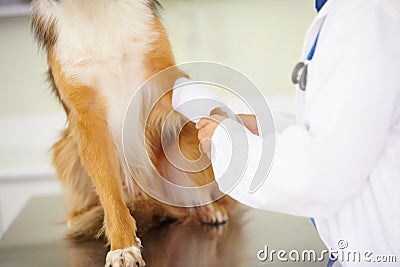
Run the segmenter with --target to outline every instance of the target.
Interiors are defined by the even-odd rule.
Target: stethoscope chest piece
[[[306,89],[307,81],[307,77],[308,67],[307,63],[303,62],[299,62],[295,67],[292,74],[292,82],[297,85],[298,84],[300,89],[303,91],[307,90]]]

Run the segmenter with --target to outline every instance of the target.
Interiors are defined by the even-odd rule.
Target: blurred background
[[[234,67],[250,77],[260,88],[274,110],[294,113],[294,88],[290,80],[292,69],[300,57],[304,35],[315,14],[314,0],[160,0],[163,5],[162,20],[169,33],[177,63],[193,61],[214,61]],[[65,124],[65,118],[62,109],[50,92],[46,77],[46,62],[45,53],[39,50],[31,34],[29,18],[29,1],[7,0],[0,0],[0,191],[0,237],[31,196],[43,194],[57,194],[62,191],[57,181],[47,152]]]

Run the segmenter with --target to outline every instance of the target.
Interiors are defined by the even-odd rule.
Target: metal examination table
[[[143,255],[148,267],[243,267],[266,266],[326,266],[326,262],[281,262],[277,260],[261,262],[257,257],[257,252],[267,245],[269,250],[284,250],[288,252],[295,249],[300,251],[307,250],[314,250],[318,253],[325,248],[312,225],[308,219],[268,212],[254,210],[250,210],[238,218],[233,218],[231,222],[221,227],[217,227],[194,225],[169,225],[153,230],[141,237],[144,246]],[[58,196],[34,197],[24,209],[13,224],[0,241],[0,267],[103,267],[107,250],[103,241],[96,241],[77,243],[62,239],[66,227],[62,222],[65,217],[62,198]]]

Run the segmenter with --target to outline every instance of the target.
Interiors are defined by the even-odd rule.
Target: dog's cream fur
[[[32,20],[36,36],[47,52],[52,84],[67,113],[68,125],[60,140],[53,146],[54,160],[58,175],[65,189],[66,203],[69,214],[70,237],[96,237],[100,229],[98,221],[104,222],[105,233],[111,245],[111,251],[107,258],[107,265],[116,266],[145,265],[139,251],[140,245],[136,236],[136,222],[130,213],[134,213],[139,225],[148,226],[152,223],[166,220],[197,221],[205,223],[221,223],[227,221],[227,213],[224,207],[230,200],[225,198],[216,203],[201,207],[187,208],[173,207],[159,202],[147,196],[135,182],[133,177],[144,179],[148,187],[165,194],[167,198],[185,199],[189,203],[197,203],[211,200],[211,193],[195,195],[189,194],[178,196],[164,188],[157,178],[158,174],[179,185],[196,186],[207,184],[213,180],[211,167],[197,173],[187,173],[172,166],[164,156],[168,147],[161,148],[161,127],[169,140],[180,137],[178,144],[186,158],[193,160],[199,158],[201,154],[198,148],[197,132],[193,123],[186,123],[186,119],[172,109],[170,92],[175,80],[186,75],[176,68],[167,35],[159,20],[155,7],[158,3],[152,0],[34,0]],[[137,91],[149,77],[168,68],[168,74],[146,84],[145,89]],[[130,134],[123,146],[123,127],[126,110],[130,119],[124,134]],[[139,100],[133,107],[127,108],[134,94]],[[171,119],[166,123],[168,114]]]

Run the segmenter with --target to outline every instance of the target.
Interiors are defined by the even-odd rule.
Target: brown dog
[[[47,52],[50,79],[56,94],[63,105],[69,121],[61,138],[53,147],[53,161],[64,188],[68,212],[71,237],[88,238],[99,236],[102,224],[111,247],[106,260],[106,266],[145,266],[140,249],[140,240],[136,237],[137,226],[132,214],[138,219],[138,224],[149,228],[152,223],[166,220],[193,221],[215,224],[223,223],[229,218],[225,206],[233,204],[230,199],[224,198],[211,204],[199,207],[177,207],[161,203],[148,196],[135,181],[137,177],[155,191],[173,198],[200,198],[206,201],[211,199],[211,192],[198,195],[174,196],[174,192],[167,192],[157,175],[179,185],[198,186],[210,183],[214,179],[211,167],[194,173],[178,169],[169,162],[165,154],[169,148],[178,145],[183,155],[190,160],[201,158],[195,125],[172,109],[170,91],[176,79],[187,76],[177,68],[171,68],[166,75],[151,82],[140,94],[142,101],[128,111],[132,129],[128,129],[128,142],[123,141],[122,135],[125,113],[132,97],[146,80],[161,71],[175,65],[167,34],[159,19],[157,11],[159,4],[156,0],[33,0],[32,25],[37,38]],[[166,146],[160,144],[162,128],[169,141]],[[147,103],[157,103],[150,107]]]

